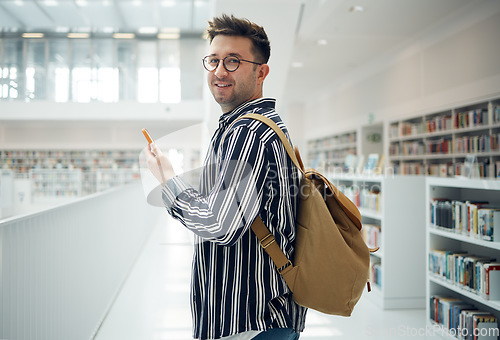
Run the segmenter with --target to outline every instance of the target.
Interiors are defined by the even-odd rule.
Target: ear
[[[262,84],[269,73],[270,70],[268,64],[263,64],[258,67],[259,69],[257,75],[257,81],[259,85]]]

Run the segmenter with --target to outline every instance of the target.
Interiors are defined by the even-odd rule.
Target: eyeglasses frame
[[[205,56],[202,60],[203,65],[205,69],[209,72],[213,72],[217,69],[219,65],[221,60],[223,61],[223,65],[224,69],[228,72],[235,72],[239,67],[242,61],[250,63],[257,65],[262,65],[266,63],[260,63],[248,60],[243,59],[237,56],[236,56],[229,55],[222,59],[218,58],[217,57],[218,61],[217,64],[213,70],[209,70],[206,66],[205,61],[205,59],[212,56]],[[239,60],[238,66],[233,70],[232,71],[228,70],[224,61],[228,58],[235,58]]]

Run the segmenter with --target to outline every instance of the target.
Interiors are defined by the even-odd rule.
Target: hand
[[[171,164],[167,157],[163,154],[159,147],[153,142],[147,147],[145,152],[146,156],[147,165],[150,170],[155,177],[163,185],[170,179],[176,175]]]

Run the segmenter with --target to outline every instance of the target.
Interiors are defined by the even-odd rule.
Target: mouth
[[[214,83],[215,87],[222,88],[227,88],[233,86],[230,84],[220,84],[216,83],[215,85]]]

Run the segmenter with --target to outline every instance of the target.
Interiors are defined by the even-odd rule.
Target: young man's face
[[[223,59],[228,56],[236,56],[240,59],[252,61],[256,61],[254,56],[251,50],[252,46],[252,42],[249,38],[238,36],[217,35],[212,41],[210,46],[208,55],[220,59],[218,67],[213,71],[208,73],[208,84],[216,102],[220,104],[221,108],[224,113],[228,112],[245,102],[262,97],[262,84],[269,71],[268,65],[257,65],[247,62],[241,61],[237,70],[233,72],[228,72],[223,65]]]

